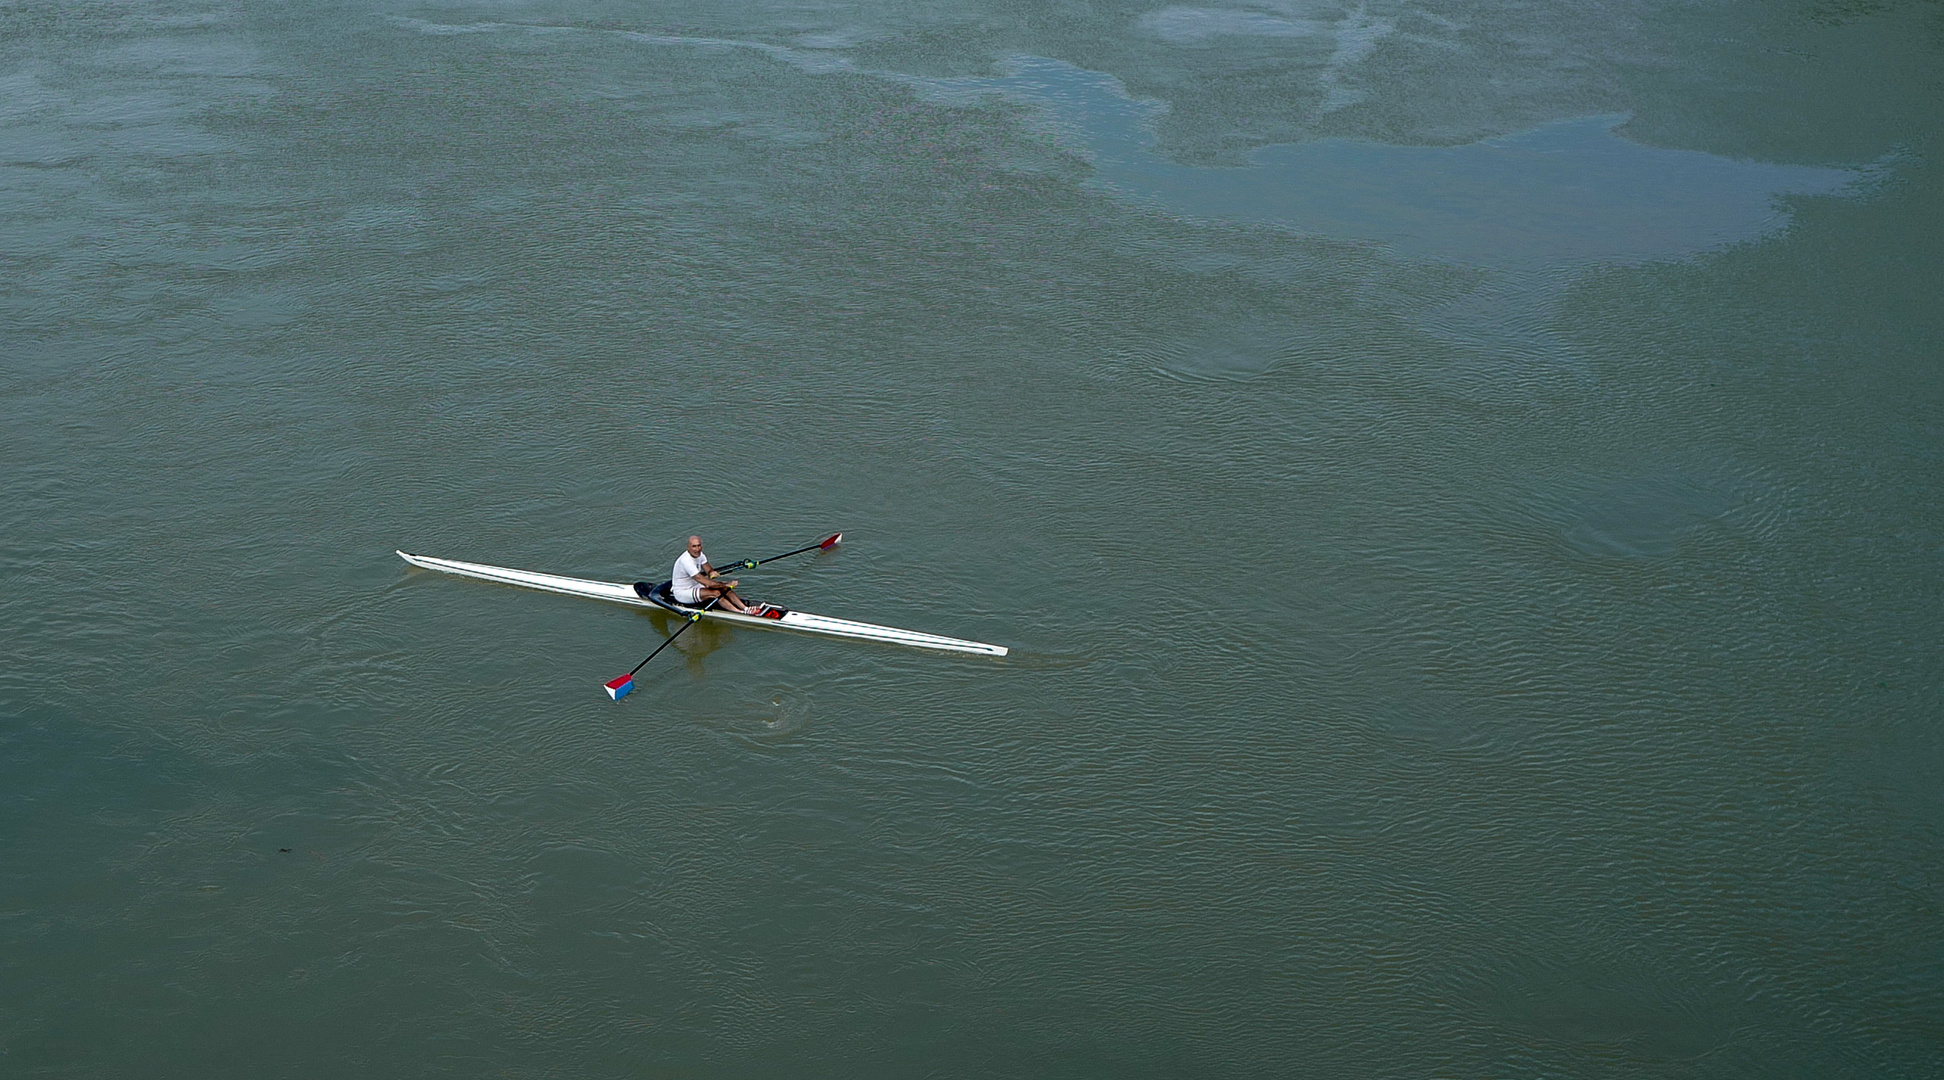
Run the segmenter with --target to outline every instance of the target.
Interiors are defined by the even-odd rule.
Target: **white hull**
[[[1007,656],[1006,647],[789,610],[782,618],[760,618],[712,608],[702,613],[706,619],[767,629],[784,629],[820,635],[867,640],[934,650],[994,656]],[[638,594],[632,584],[603,582],[429,557],[398,551],[400,558],[422,568],[499,583],[608,601],[638,607],[660,607]]]

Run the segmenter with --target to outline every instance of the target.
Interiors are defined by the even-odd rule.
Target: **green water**
[[[1944,184],[1937,166],[1944,12],[1935,2],[1169,6],[640,4],[612,2],[22,2],[0,12],[0,1075],[115,1077],[1925,1077],[1944,1061],[1944,426]],[[654,661],[618,706],[600,690],[674,628],[645,612],[412,571],[392,549],[612,580],[662,577],[693,530],[719,559],[768,556],[843,529],[843,547],[745,574],[753,596],[810,610],[1008,645],[1003,661],[700,625]]]

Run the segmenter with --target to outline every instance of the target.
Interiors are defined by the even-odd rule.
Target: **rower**
[[[720,605],[740,614],[756,616],[759,612],[743,602],[733,591],[739,582],[735,581],[721,582],[703,550],[702,539],[693,535],[688,538],[686,551],[675,561],[670,586],[671,593],[678,602],[687,605],[700,605],[720,597]]]

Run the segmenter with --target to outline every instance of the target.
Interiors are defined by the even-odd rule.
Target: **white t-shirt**
[[[694,554],[684,551],[675,562],[672,574],[671,591],[678,602],[692,604],[700,602],[699,588],[708,583],[702,576],[702,567],[709,562],[705,553]]]

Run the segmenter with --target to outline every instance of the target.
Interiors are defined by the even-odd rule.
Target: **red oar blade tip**
[[[606,691],[613,700],[617,702],[634,689],[633,675],[623,675],[604,684]]]
[[[819,549],[827,550],[840,542],[843,534],[841,532],[828,538],[819,545]]]

